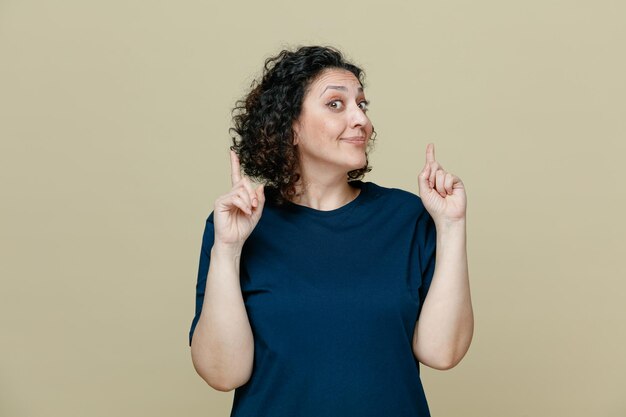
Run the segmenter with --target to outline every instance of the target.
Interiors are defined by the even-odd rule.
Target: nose
[[[358,104],[355,103],[352,107],[352,111],[350,113],[351,120],[350,120],[352,127],[356,127],[363,126],[367,125],[369,123],[369,119],[365,113],[363,109],[360,108]]]

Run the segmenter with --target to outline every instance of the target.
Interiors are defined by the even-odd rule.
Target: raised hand
[[[456,221],[465,219],[467,202],[464,185],[460,178],[444,170],[442,166],[435,160],[434,144],[428,143],[426,150],[426,163],[418,178],[419,190],[419,194],[425,207],[435,222],[436,223]]]
[[[262,184],[254,189],[249,179],[241,174],[239,159],[234,151],[230,150],[231,176],[232,187],[230,191],[216,199],[214,210],[215,244],[240,249],[260,219],[265,201],[264,187]]]

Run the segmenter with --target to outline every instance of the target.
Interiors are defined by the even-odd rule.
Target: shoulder
[[[397,210],[399,209],[410,214],[419,214],[426,210],[421,199],[419,196],[413,193],[399,188],[387,187],[371,182],[365,182],[368,191],[374,199],[379,199],[387,205]]]

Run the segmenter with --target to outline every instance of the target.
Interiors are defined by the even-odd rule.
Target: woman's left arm
[[[443,170],[434,157],[434,144],[428,144],[426,154],[426,164],[419,176],[420,197],[425,207],[435,222],[437,239],[435,268],[431,284],[414,331],[413,340],[413,351],[416,358],[422,363],[435,369],[449,369],[457,365],[468,351],[473,335],[474,323],[470,292],[466,243],[466,197],[463,183],[459,178]]]

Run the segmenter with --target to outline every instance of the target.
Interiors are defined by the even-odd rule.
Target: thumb
[[[428,180],[431,172],[430,164],[427,162],[424,167],[423,169],[418,176],[418,182],[420,195],[426,192],[431,188]]]
[[[260,184],[255,191],[259,204],[257,208],[258,208],[262,209],[263,205],[264,205],[265,201],[264,184]]]

